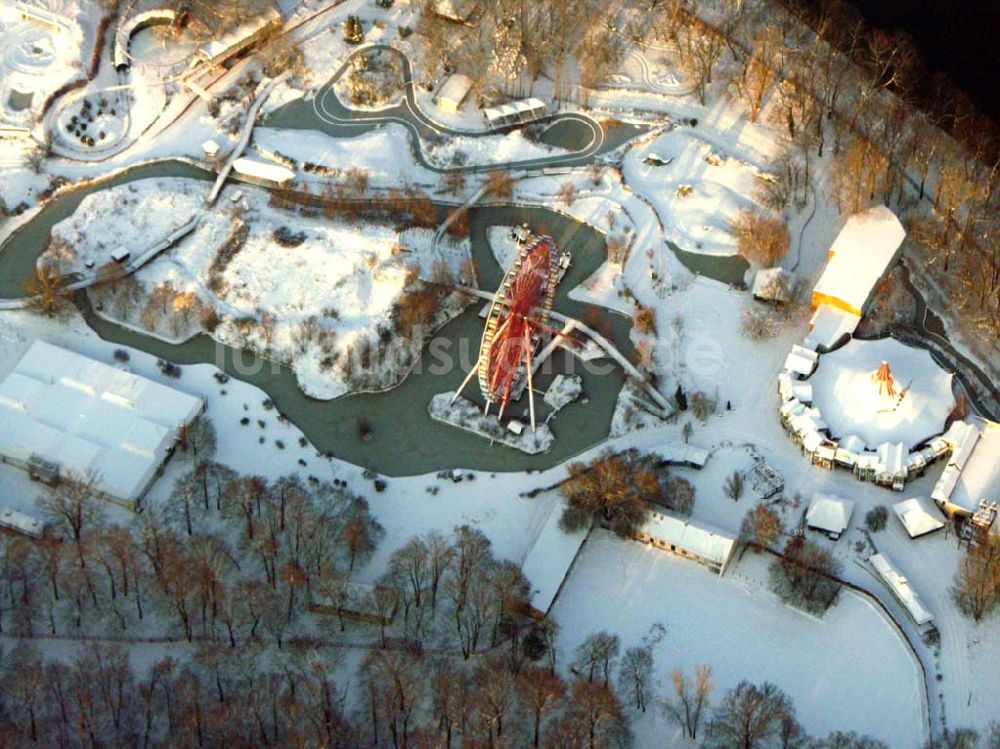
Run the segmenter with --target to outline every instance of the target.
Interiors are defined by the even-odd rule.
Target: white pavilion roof
[[[947,418],[955,404],[952,388],[952,375],[939,368],[927,351],[907,346],[891,338],[868,341],[855,339],[840,349],[823,356],[817,369],[810,379],[813,386],[813,404],[820,409],[835,436],[857,434],[870,449],[887,442],[902,442],[909,449],[942,432]],[[880,392],[872,377],[882,361],[887,361],[895,381],[896,397]]]

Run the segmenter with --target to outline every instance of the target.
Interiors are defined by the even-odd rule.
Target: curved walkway
[[[515,168],[530,170],[560,165],[586,164],[600,151],[605,141],[603,127],[592,118],[580,113],[564,113],[551,116],[547,121],[552,124],[563,122],[579,122],[591,131],[592,137],[587,146],[576,152],[503,163],[467,166],[441,167],[429,162],[423,152],[422,144],[425,139],[445,135],[456,137],[481,137],[497,134],[488,130],[461,130],[437,122],[421,110],[417,102],[411,64],[407,56],[396,48],[383,44],[373,44],[361,47],[351,54],[329,80],[317,93],[313,101],[313,106],[317,116],[327,124],[343,126],[394,123],[403,125],[413,134],[417,146],[416,156],[421,165],[435,172],[462,171],[472,173]],[[391,108],[377,112],[361,112],[343,104],[333,88],[336,82],[347,72],[356,56],[372,51],[387,51],[400,57],[403,71],[404,99],[402,103]]]

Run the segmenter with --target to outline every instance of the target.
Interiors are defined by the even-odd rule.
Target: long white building
[[[174,449],[181,428],[192,423],[204,408],[202,399],[42,341],[36,341],[0,385],[0,460],[24,468],[37,477],[52,481],[68,478],[93,478],[96,490],[107,498],[134,509]]]

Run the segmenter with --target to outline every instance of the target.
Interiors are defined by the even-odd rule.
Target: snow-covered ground
[[[256,187],[228,188],[213,209],[205,211],[196,230],[131,277],[131,281],[96,291],[106,314],[167,338],[182,339],[204,330],[223,343],[253,349],[292,364],[304,391],[317,398],[332,398],[363,385],[354,377],[354,349],[376,342],[381,329],[393,326],[393,312],[403,293],[413,290],[415,263],[429,272],[437,257],[429,256],[430,244],[415,237],[407,253],[400,253],[401,234],[391,226],[311,218],[269,205],[267,194]],[[66,272],[84,271],[89,261],[102,266],[116,247],[128,247],[137,255],[198,215],[208,184],[188,179],[155,179],[134,182],[88,195],[71,217],[53,227],[53,240]],[[460,274],[468,257],[468,244],[442,256],[453,273]],[[447,303],[435,317],[439,325],[461,308]],[[390,383],[402,373],[387,371],[385,376]],[[214,315],[219,323],[209,326],[206,315]]]
[[[701,664],[712,666],[716,700],[743,679],[773,682],[794,699],[798,719],[811,734],[823,735],[834,730],[853,730],[882,739],[893,747],[917,747],[925,738],[922,698],[923,685],[915,662],[898,635],[875,606],[853,593],[843,593],[839,602],[821,621],[781,604],[766,586],[766,562],[749,554],[722,579],[699,565],[649,546],[616,539],[603,531],[594,531],[577,560],[572,575],[557,599],[551,615],[561,624],[558,648],[566,658],[589,632],[578,624],[585,621],[590,631],[606,630],[620,636],[624,645],[638,644],[660,624],[666,631],[654,650],[654,678],[663,694],[669,690],[671,670],[680,668],[690,675]],[[685,746],[678,725],[668,722],[654,707],[636,723],[637,748]]]
[[[335,138],[315,130],[298,130],[292,131],[263,127],[254,129],[252,148],[265,155],[277,155],[293,161],[301,168],[302,163],[326,168],[332,176],[342,175],[350,168],[362,169],[367,173],[372,186],[395,187],[402,183],[419,184],[436,184],[437,175],[417,163],[413,154],[410,133],[403,125],[391,123],[370,132],[350,138]],[[307,171],[302,177],[312,179]]]
[[[667,236],[684,250],[706,254],[731,255],[737,253],[736,241],[727,226],[742,209],[754,206],[754,191],[758,184],[760,165],[749,164],[715,147],[701,137],[698,129],[679,127],[660,136],[651,142],[628,152],[623,163],[625,183],[649,201],[664,225]]]
[[[564,149],[548,145],[528,138],[522,129],[517,129],[507,133],[494,135],[445,137],[441,142],[429,144],[426,155],[429,161],[438,167],[475,166],[565,155],[570,153]]]
[[[761,455],[784,475],[789,498],[825,491],[852,497],[858,504],[850,531],[833,549],[851,580],[881,589],[859,565],[864,512],[903,497],[808,465],[777,423],[775,379],[790,345],[805,336],[806,310],[800,310],[768,340],[754,343],[739,331],[749,295],[689,273],[665,243],[707,255],[731,255],[736,249],[726,224],[739,210],[753,204],[758,175],[779,154],[784,137],[762,119],[755,125],[724,95],[702,106],[689,96],[662,54],[651,51],[645,64],[631,56],[618,81],[629,90],[592,91],[589,102],[604,115],[663,123],[695,117],[699,124],[659,131],[595,177],[588,169],[518,181],[515,198],[556,208],[598,228],[628,250],[606,263],[571,296],[631,315],[638,305],[654,309],[657,334],[652,356],[660,390],[670,396],[676,386],[716,399],[715,413],[700,422],[689,411],[668,425],[646,416],[626,420],[627,391],[614,418],[614,439],[580,457],[587,460],[603,448],[650,447],[681,440],[684,424],[693,424],[692,442],[714,450],[704,470],[672,469],[697,489],[694,517],[735,535],[753,500],[749,492],[737,503],[722,494],[723,481]],[[918,670],[885,617],[862,599],[847,593],[822,622],[784,607],[764,588],[760,560],[749,556],[721,581],[691,562],[598,533],[588,544],[555,608],[564,665],[573,646],[600,627],[620,632],[627,645],[636,644],[656,621],[668,628],[656,652],[657,677],[665,683],[672,667],[708,663],[716,669],[717,696],[740,679],[772,680],[793,696],[802,722],[813,733],[849,727],[911,749],[924,739]],[[405,286],[405,263],[392,249],[403,244],[418,259],[429,254],[430,233],[307,218],[271,207],[261,190],[229,187],[194,235],[138,274],[140,304],[122,306],[123,315],[136,326],[153,289],[169,281],[185,310],[193,296],[223,318],[213,334],[223,341],[269,349],[282,358],[295,351],[313,316],[328,337],[293,355],[304,390],[328,398],[346,391],[346,384],[323,366],[324,358],[384,324]],[[390,553],[413,535],[466,523],[484,530],[498,555],[519,562],[528,550],[530,530],[549,514],[556,496],[521,499],[518,493],[561,481],[566,469],[495,475],[476,471],[459,483],[429,475],[392,479],[386,492],[375,492],[359,467],[318,456],[297,429],[263,406],[267,394],[235,380],[220,384],[213,366],[184,367],[180,381],[165,380],[151,357],[132,351],[132,370],[205,397],[220,434],[218,459],[237,470],[272,478],[293,472],[345,480],[368,500],[387,534],[358,578],[371,582],[384,572]],[[943,641],[930,678],[932,702],[943,698],[948,726],[983,726],[1000,712],[994,678],[1000,669],[1000,634],[995,617],[977,626],[959,615],[948,593],[961,552],[942,534],[911,542],[893,518],[873,542],[905,574],[935,618]],[[136,147],[101,164],[59,161],[50,172],[77,182],[154,157],[201,157],[201,142],[211,136],[225,153],[234,140],[225,123],[244,112],[248,96],[237,83],[255,63],[239,62],[211,90],[233,94],[216,118],[191,92],[141,86],[133,92],[132,132],[162,119]],[[178,181],[98,193],[54,233],[70,263],[105,263],[112,248],[147,246],[200,211],[206,183]],[[342,173],[351,167],[366,169],[373,187],[438,185],[438,175],[416,164],[409,133],[401,125],[387,125],[359,137],[339,140],[314,131],[255,130],[253,147]],[[340,22],[346,13],[360,14],[368,41],[389,41],[409,50],[415,42],[395,40],[397,28],[415,19],[399,2],[387,13],[366,0],[349,0],[302,29],[305,79],[282,85],[268,101],[269,111],[324,84],[353,49],[343,41]],[[110,362],[113,346],[100,341],[76,317],[64,324],[9,311],[0,314],[0,377],[37,336]],[[793,248],[784,262],[808,285],[816,278],[842,219],[820,188],[806,210],[788,209]],[[436,165],[451,166],[457,154],[470,165],[561,153],[515,133],[503,136],[444,138],[430,149]],[[20,152],[5,143],[0,155],[6,173],[0,192],[9,207],[32,202],[51,177],[30,173]],[[5,503],[31,512],[37,488],[22,472],[0,464],[0,491]],[[246,244],[219,275],[220,289],[210,289],[209,267],[216,251],[240,219],[250,226]],[[474,132],[482,129],[481,115],[469,102],[455,115],[435,107],[432,91],[417,88],[418,105],[440,122]],[[678,731],[652,712],[636,724],[640,747],[671,745]],[[80,67],[80,39],[57,47],[59,71],[45,80],[54,87]],[[30,50],[19,32],[5,36],[5,61],[25,52],[46,59],[47,41]],[[322,0],[284,1],[294,23],[322,9]],[[180,468],[175,462],[149,494],[150,503],[163,503]],[[182,338],[199,328],[198,314],[174,331],[162,315],[157,334]],[[276,317],[267,343],[260,328],[242,322],[266,312]],[[295,248],[274,242],[276,228],[306,235]],[[940,472],[938,465],[908,489],[926,495]],[[497,230],[489,238],[498,260],[511,251]],[[784,505],[785,522],[796,522],[803,505]],[[456,267],[468,250],[459,244],[446,252]],[[156,55],[148,39],[137,38],[136,53]],[[93,92],[117,82],[107,71],[93,85]],[[47,6],[79,12],[76,2],[55,0]],[[566,183],[577,193],[568,204],[557,195]],[[153,80],[153,71],[135,70],[136,82]],[[304,171],[298,176],[315,187],[322,178]],[[106,298],[103,313],[115,315],[115,299]],[[814,165],[820,178],[829,164],[829,156]],[[534,93],[551,94],[547,80]],[[652,153],[666,164],[644,163]]]

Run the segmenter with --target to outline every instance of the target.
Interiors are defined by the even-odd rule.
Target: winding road
[[[423,141],[445,135],[455,137],[478,137],[496,135],[498,131],[482,130],[461,130],[437,122],[424,112],[417,103],[411,63],[406,55],[392,46],[381,44],[371,44],[359,48],[346,59],[330,79],[317,93],[313,101],[313,107],[317,117],[327,124],[338,126],[376,125],[392,123],[403,125],[412,133],[416,146],[416,156],[421,165],[436,172],[463,171],[467,173],[480,173],[500,169],[540,170],[551,166],[580,165],[588,163],[600,152],[606,141],[604,130],[598,122],[585,114],[572,112],[555,114],[541,121],[556,124],[564,122],[577,122],[590,131],[591,139],[583,149],[568,153],[510,162],[465,166],[440,167],[430,162],[423,152]],[[349,107],[341,102],[334,88],[335,84],[350,68],[355,57],[373,51],[388,52],[399,56],[403,70],[404,100],[399,104],[379,111],[363,112]]]
[[[985,390],[996,404],[1000,404],[1000,390],[992,380],[978,365],[956,349],[944,335],[940,321],[927,305],[923,296],[912,282],[910,268],[902,262],[901,282],[915,300],[916,308],[913,324],[895,333],[901,340],[927,349],[938,362],[954,373],[962,386],[973,409],[981,415],[995,421],[1000,421],[1000,414],[995,407],[988,406],[980,395],[980,390]]]

